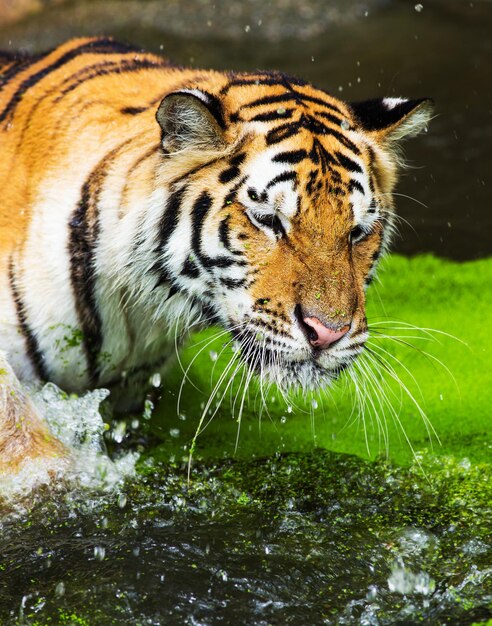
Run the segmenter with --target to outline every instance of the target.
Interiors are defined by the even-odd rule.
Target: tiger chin
[[[0,349],[9,354],[2,358],[4,404],[0,408],[0,469],[13,471],[29,458],[42,456],[63,457],[67,452],[46,434],[46,428],[25,395],[17,405],[6,402],[19,383],[53,382],[66,391],[82,392],[93,387],[108,387],[120,409],[130,409],[151,373],[164,371],[178,344],[192,330],[218,322],[231,332],[249,369],[282,385],[314,388],[327,385],[363,351],[368,334],[365,313],[365,290],[392,235],[393,191],[397,176],[400,140],[424,130],[433,110],[429,99],[386,98],[348,104],[302,80],[277,72],[233,73],[180,68],[168,60],[109,39],[91,38],[70,41],[47,53],[31,57],[0,54],[0,203]]]

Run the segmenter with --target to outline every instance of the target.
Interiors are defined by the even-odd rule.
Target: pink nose
[[[347,325],[336,331],[329,328],[320,322],[318,318],[314,317],[305,317],[303,319],[304,323],[312,329],[309,334],[309,341],[312,346],[322,349],[328,348],[332,344],[340,339],[347,333],[351,325]]]

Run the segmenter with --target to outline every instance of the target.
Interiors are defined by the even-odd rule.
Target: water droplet
[[[126,430],[127,426],[126,421],[123,420],[118,422],[114,428],[112,435],[112,439],[117,443],[121,443],[123,440],[126,434]]]
[[[246,33],[250,32],[251,28],[250,25],[246,25],[244,28],[244,29]]]
[[[343,119],[340,124],[341,128],[345,130],[349,130],[350,128],[350,124],[348,120],[344,119]]]
[[[316,399],[312,399],[311,404],[312,408],[316,410],[318,407],[318,403]]]
[[[140,548],[141,547],[138,546],[134,547],[132,552],[135,557],[138,557],[140,553]]]
[[[161,384],[161,377],[160,373],[154,373],[151,378],[150,381],[152,386],[155,387],[159,387]]]
[[[56,585],[55,590],[55,595],[58,597],[62,597],[65,593],[65,587],[64,582],[60,582]]]
[[[151,400],[147,399],[144,404],[144,410],[142,415],[145,420],[149,420],[152,416],[153,408],[154,410],[154,405]]]
[[[209,353],[210,360],[211,359],[214,363],[217,360],[218,356],[217,352],[216,352],[212,350]]]
[[[178,438],[180,433],[180,430],[176,428],[171,428],[169,431],[170,436],[174,438]]]
[[[134,430],[138,429],[140,422],[137,418],[134,418],[131,422],[131,428]]]
[[[414,10],[420,13],[423,9],[423,4],[419,3],[417,4],[416,4],[414,8],[416,9]]]
[[[178,417],[180,421],[186,421],[186,415],[184,413],[180,413]]]
[[[287,412],[290,413],[294,412],[293,411],[292,406],[288,406],[287,408]]]
[[[279,107],[276,112],[277,112],[278,115],[285,115],[286,111],[287,110],[283,107]]]
[[[341,92],[343,91],[343,86],[339,85],[338,87],[338,91]]]
[[[126,506],[127,502],[127,497],[126,495],[122,493],[123,494],[119,494],[117,503],[119,507],[119,508],[123,508]]]
[[[435,590],[435,582],[427,573],[422,571],[415,573],[405,567],[403,563],[400,561],[393,565],[390,576],[387,581],[390,591],[402,594],[402,595],[415,594],[429,595]]]
[[[315,57],[313,56],[311,56],[311,61],[314,62],[315,61]]]
[[[262,19],[259,19],[257,23],[259,24],[257,25],[261,27],[262,23]]]
[[[286,416],[282,415],[280,419],[280,422],[283,424],[285,424],[287,420]]]
[[[94,556],[97,560],[101,561],[104,560],[106,551],[105,552],[105,548],[102,546],[95,546],[94,549]]]

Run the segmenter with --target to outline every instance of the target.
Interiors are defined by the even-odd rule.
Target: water
[[[144,462],[139,478],[128,483],[122,495],[81,494],[79,499],[46,501],[30,512],[2,525],[0,616],[1,624],[184,624],[188,625],[253,624],[367,625],[422,624],[467,624],[492,616],[492,519],[490,486],[483,489],[481,471],[443,460],[426,469],[432,472],[430,485],[417,467],[397,470],[382,463],[369,464],[356,458],[318,450],[308,454],[291,454],[247,462],[226,462],[196,466],[190,486],[186,480],[186,464]]]
[[[115,422],[113,428],[108,431],[109,427],[104,422],[100,412],[100,405],[109,393],[106,389],[100,389],[89,392],[80,397],[66,394],[53,384],[47,383],[40,391],[31,393],[34,403],[49,425],[52,433],[62,442],[70,452],[68,460],[57,462],[40,460],[24,466],[19,473],[13,476],[0,476],[0,516],[13,511],[20,515],[46,496],[46,490],[55,490],[57,497],[64,493],[77,498],[80,490],[94,490],[100,493],[113,493],[121,487],[125,479],[135,475],[135,464],[138,458],[138,452],[116,452],[112,459],[108,456],[104,439],[105,432],[109,441],[121,442],[122,438],[120,425],[126,422]]]

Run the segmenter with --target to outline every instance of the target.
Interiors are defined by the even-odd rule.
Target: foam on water
[[[25,463],[15,475],[0,476],[0,496],[5,506],[19,508],[27,498],[32,501],[35,497],[34,491],[44,486],[49,485],[56,489],[73,492],[88,490],[106,493],[117,491],[122,485],[125,478],[134,475],[138,453],[127,452],[114,459],[109,458],[103,436],[108,427],[103,420],[99,409],[102,402],[110,393],[104,389],[99,389],[85,393],[83,396],[68,395],[53,384],[49,383],[31,396],[36,407],[48,424],[52,434],[64,444],[69,452],[69,459],[41,459]]]

